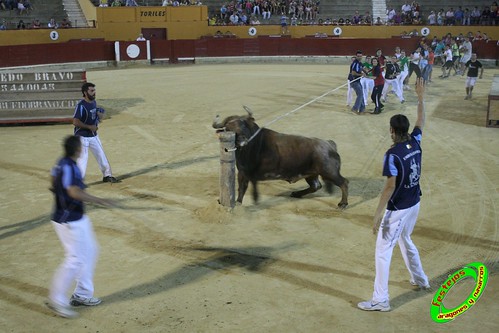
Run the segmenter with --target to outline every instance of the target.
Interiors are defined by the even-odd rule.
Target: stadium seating
[[[65,11],[61,0],[30,0],[31,3],[34,9],[20,16],[17,10],[0,10],[0,21],[5,19],[9,29],[16,29],[19,21],[23,19],[27,29],[30,27],[33,20],[38,19],[41,23],[43,28],[47,28],[47,23],[53,18],[60,23],[63,18],[67,18],[67,15]]]

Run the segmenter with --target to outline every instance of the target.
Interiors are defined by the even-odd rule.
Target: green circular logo
[[[488,271],[485,265],[479,262],[475,262],[469,264],[453,273],[448,278],[440,287],[432,300],[430,312],[431,318],[438,323],[445,323],[453,320],[465,312],[473,306],[482,294],[486,285],[488,278]],[[447,309],[443,304],[443,300],[452,287],[459,281],[470,276],[476,283],[473,290],[466,300],[456,307],[452,309]]]

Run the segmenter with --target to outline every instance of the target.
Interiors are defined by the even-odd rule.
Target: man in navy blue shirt
[[[51,220],[57,234],[65,250],[65,260],[59,267],[54,275],[47,304],[57,315],[68,318],[73,318],[77,316],[77,312],[73,311],[68,305],[77,305],[93,306],[102,303],[99,299],[93,297],[94,290],[93,281],[94,270],[98,254],[98,246],[89,217],[84,212],[84,201],[96,203],[105,206],[116,206],[113,201],[93,196],[86,192],[80,170],[76,162],[81,153],[82,145],[79,136],[68,136],[64,142],[65,156],[59,160],[52,170],[52,190],[55,196],[55,205]],[[66,292],[76,280],[76,285],[72,297],[68,299]]]
[[[375,276],[373,296],[371,300],[358,303],[360,309],[368,311],[390,311],[388,284],[391,259],[394,247],[398,243],[405,263],[410,275],[410,283],[424,290],[430,289],[429,280],[423,270],[418,250],[412,241],[411,237],[419,212],[421,192],[419,182],[421,175],[422,150],[421,145],[422,132],[425,120],[424,99],[424,78],[417,78],[416,87],[418,98],[417,118],[415,126],[411,134],[408,133],[409,127],[409,121],[406,116],[400,114],[393,116],[390,120],[390,132],[394,145],[385,153],[383,167],[383,174],[387,179],[377,207],[373,221],[373,231],[377,236],[375,256],[376,276]]]
[[[103,176],[103,182],[108,182],[115,183],[120,181],[112,176],[112,172],[110,164],[104,152],[103,147],[97,132],[99,124],[102,120],[105,112],[103,108],[98,108],[95,100],[96,96],[96,91],[94,83],[86,82],[82,86],[83,99],[76,105],[73,119],[74,131],[74,135],[79,136],[82,143],[82,150],[81,155],[77,162],[81,172],[82,178],[85,178],[86,169],[88,160],[88,150],[92,152],[96,159]]]
[[[356,51],[356,58],[350,66],[350,71],[348,77],[349,82],[350,80],[350,85],[352,89],[356,92],[356,98],[353,108],[352,106],[352,111],[357,114],[363,114],[365,111],[365,107],[363,95],[363,91],[361,81],[361,79],[364,75],[364,67],[361,61],[363,56],[362,51]]]

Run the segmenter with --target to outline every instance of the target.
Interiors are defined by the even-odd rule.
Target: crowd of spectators
[[[417,1],[411,3],[406,2],[398,9],[391,7],[387,8],[386,16],[384,24],[389,25],[423,25],[421,24],[447,26],[460,25],[499,25],[499,8],[495,0],[490,6],[485,6],[481,9],[476,6],[465,7],[461,6],[454,7],[450,7],[446,10],[442,8],[436,12],[432,10],[425,14]]]
[[[15,29],[19,30],[32,29],[57,29],[61,28],[63,29],[72,27],[71,23],[68,19],[64,18],[62,20],[59,24],[56,20],[52,18],[50,21],[44,24],[38,19],[33,19],[32,22],[25,22],[25,20],[21,19],[16,23],[8,23],[4,18],[0,26],[0,30],[9,30]]]
[[[276,24],[284,14],[291,25],[300,25],[304,24],[313,25],[317,24],[322,25],[447,25],[499,25],[499,7],[496,1],[480,10],[477,6],[472,7],[470,1],[470,8],[461,6],[451,7],[446,10],[442,8],[437,12],[432,11],[424,12],[419,3],[415,1],[411,2],[405,2],[400,8],[388,7],[384,18],[380,17],[373,18],[368,10],[361,14],[357,9],[352,16],[335,18],[326,17],[320,18],[320,0],[232,0],[224,2],[216,12],[209,20],[210,25],[250,25],[270,23]],[[271,17],[278,17],[277,21],[271,22]]]
[[[210,18],[210,25],[257,25],[263,23],[270,23],[272,17],[276,17],[282,26],[284,20],[288,24],[292,25],[313,24],[323,24],[327,23],[332,24],[332,20],[328,18],[323,20],[318,17],[320,4],[320,0],[233,0],[225,3],[221,6],[217,13]]]

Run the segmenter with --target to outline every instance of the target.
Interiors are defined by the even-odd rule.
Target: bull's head
[[[236,133],[236,146],[242,146],[246,144],[248,139],[258,130],[258,126],[254,123],[254,119],[251,111],[247,106],[243,106],[246,111],[248,112],[249,116],[230,116],[221,121],[218,115],[215,118],[212,126],[218,131],[216,132],[229,131]]]

